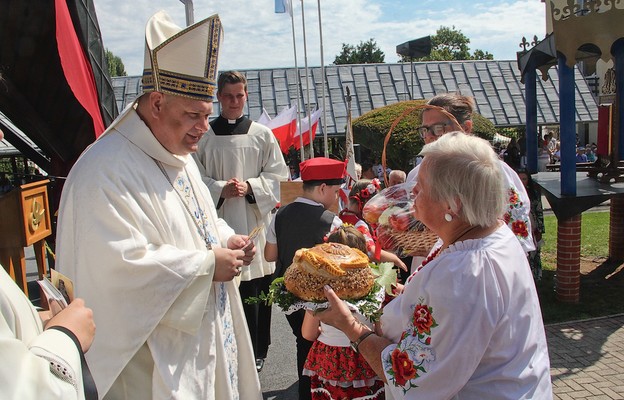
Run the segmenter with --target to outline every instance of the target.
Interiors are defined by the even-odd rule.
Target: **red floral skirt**
[[[385,399],[384,385],[362,356],[348,347],[329,346],[317,340],[312,346],[305,364],[303,374],[311,377],[312,400],[340,400],[344,399],[377,400]]]

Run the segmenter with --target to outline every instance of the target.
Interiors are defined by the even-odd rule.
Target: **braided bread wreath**
[[[297,250],[292,263],[285,272],[284,281],[287,290],[299,298],[308,301],[323,301],[327,299],[322,288],[326,285],[330,285],[339,298],[345,300],[355,300],[365,297],[371,290],[375,282],[375,276],[369,266],[368,256],[361,251],[339,243],[323,243],[311,248],[304,248]]]

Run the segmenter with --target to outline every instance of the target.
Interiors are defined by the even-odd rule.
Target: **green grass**
[[[545,216],[545,222],[546,232],[544,236],[545,243],[542,252],[543,276],[537,287],[541,305],[544,322],[550,323],[591,318],[615,314],[624,313],[624,272],[619,271],[624,267],[621,262],[608,261],[609,212],[587,212],[582,215],[581,244],[581,256],[582,270],[587,270],[581,276],[580,301],[576,304],[570,304],[559,302],[555,296],[557,220],[555,216]]]
[[[589,212],[582,215],[581,238],[581,254],[586,257],[594,256],[599,257],[608,255],[608,248],[609,226],[610,216],[609,212]],[[544,217],[546,232],[544,236],[545,244],[542,250],[543,253],[553,254],[556,258],[557,218],[553,215],[549,215]]]

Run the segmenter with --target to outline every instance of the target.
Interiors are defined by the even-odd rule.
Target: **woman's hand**
[[[315,312],[314,316],[323,322],[332,326],[342,331],[351,342],[356,342],[365,332],[370,332],[369,328],[361,324],[352,314],[344,303],[327,284],[325,287],[325,294],[330,305],[325,311]],[[369,334],[364,342],[363,340],[358,347],[358,351],[366,360],[370,366],[381,379],[386,383],[385,373],[381,360],[381,354],[384,348],[391,344],[388,339],[378,336]]]
[[[319,320],[340,330],[352,341],[356,340],[361,334],[362,325],[358,322],[346,305],[335,293],[329,285],[325,285],[324,291],[329,303],[329,307],[322,311],[315,311],[314,316],[319,319]]]

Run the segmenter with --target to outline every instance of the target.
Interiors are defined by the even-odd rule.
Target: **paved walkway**
[[[601,400],[624,399],[624,313],[616,316],[556,324],[546,326],[546,330],[549,348],[554,398],[563,400],[574,399],[584,399]]]

